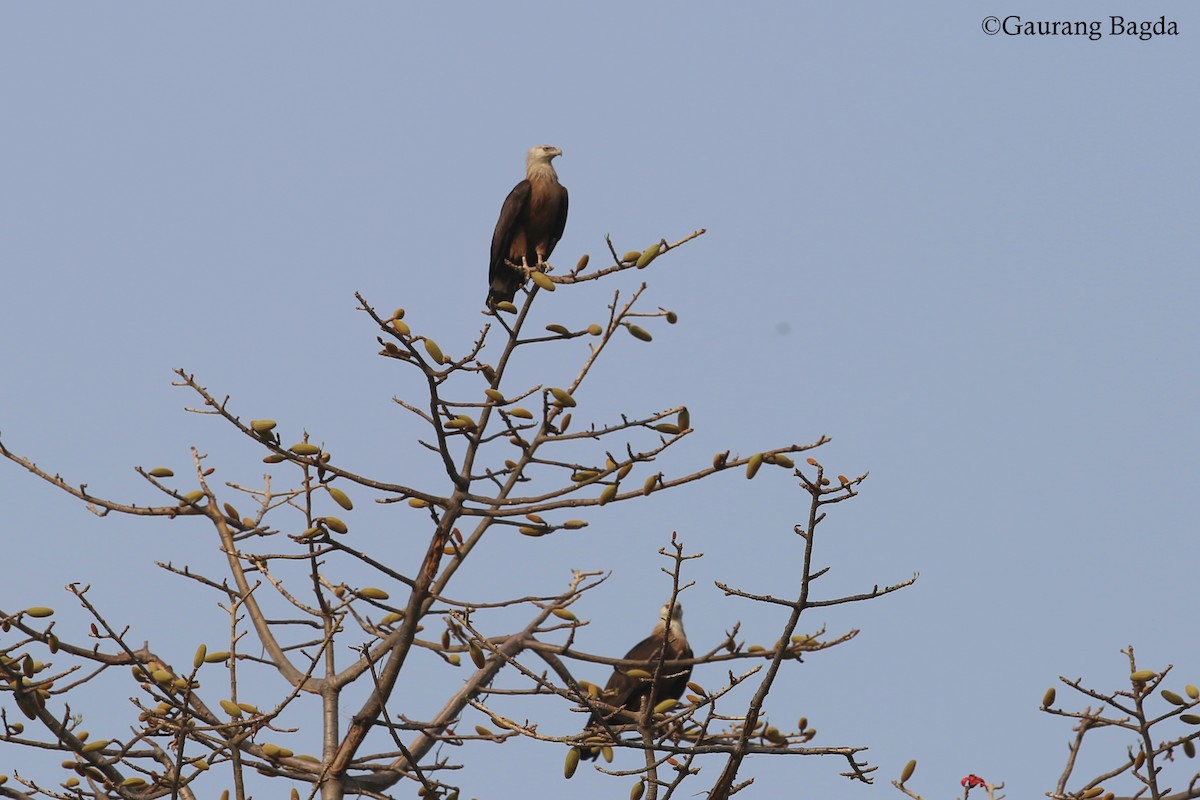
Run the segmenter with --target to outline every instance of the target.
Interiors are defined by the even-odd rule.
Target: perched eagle
[[[615,667],[600,698],[602,702],[635,714],[640,711],[643,698],[650,697],[652,686],[654,702],[681,697],[692,672],[692,667],[672,668],[669,662],[691,659],[693,654],[682,625],[682,607],[677,601],[673,607],[668,603],[661,608],[659,620],[650,636],[638,643],[625,655],[624,660],[636,662],[637,666]],[[599,731],[601,717],[612,724],[627,724],[634,721],[615,712],[607,716],[594,712],[584,733]],[[664,641],[666,646],[664,666],[657,682],[626,674],[629,669],[641,669],[653,675],[661,658]],[[600,748],[580,747],[581,757],[593,760],[600,754]]]
[[[562,155],[562,149],[549,145],[540,145],[529,150],[526,162],[526,178],[515,186],[505,200],[493,235],[490,254],[488,307],[502,301],[512,301],[531,269],[541,269],[564,232],[568,210],[568,192],[560,183],[551,162],[553,158]]]

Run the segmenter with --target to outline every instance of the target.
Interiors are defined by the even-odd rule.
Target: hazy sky
[[[440,487],[395,396],[420,397],[416,376],[377,356],[372,323],[355,309],[357,290],[384,311],[403,304],[414,329],[460,355],[479,334],[491,228],[532,144],[562,146],[558,172],[571,194],[571,217],[553,262],[603,257],[607,233],[621,252],[707,228],[707,234],[640,273],[539,298],[536,324],[601,322],[611,292],[648,280],[647,303],[677,310],[679,325],[653,324],[654,343],[620,339],[582,398],[581,421],[689,405],[695,432],[665,468],[681,474],[728,448],[745,453],[831,435],[819,458],[835,473],[871,472],[860,499],[832,510],[817,548],[830,593],[921,577],[900,595],[811,615],[805,629],[862,630],[852,642],[788,669],[767,711],[783,727],[807,715],[821,745],[868,745],[880,779],[873,788],[847,782],[836,759],[750,759],[754,797],[899,797],[886,782],[917,757],[916,787],[929,798],[953,796],[968,772],[1007,783],[1010,798],[1052,790],[1067,752],[1069,723],[1036,710],[1043,692],[1060,674],[1114,690],[1126,680],[1130,643],[1146,668],[1176,664],[1175,690],[1200,678],[1195,622],[1198,396],[1200,15],[1190,3],[1004,5],[947,1],[920,4],[512,3],[4,4],[0,9],[0,269],[0,427],[5,445],[97,493],[145,505],[156,498],[131,467],[165,464],[184,474],[194,444],[229,482],[261,483],[260,451],[216,420],[183,412],[196,398],[169,384],[180,366],[246,417],[276,417],[293,437],[306,428],[362,474]],[[699,651],[741,619],[747,640],[766,644],[784,618],[722,595],[713,580],[776,593],[794,591],[804,497],[783,469],[749,481],[730,473],[670,497],[592,511],[586,531],[536,540],[499,536],[458,592],[490,598],[562,591],[573,567],[614,573],[579,606],[581,647],[617,656],[647,633],[669,588],[656,553],[676,530],[694,553],[685,624]],[[95,518],[80,504],[10,464],[0,464],[0,534],[8,567],[0,608],[57,605],[65,629],[83,630],[61,587],[77,580],[133,636],[186,663],[200,638],[216,644],[228,625],[213,597],[156,569],[155,560],[219,569],[216,542],[202,522]],[[629,784],[585,771],[563,784],[560,749],[477,745],[464,752],[463,796],[621,797]],[[353,532],[361,546],[406,566],[425,546],[418,516],[360,494]],[[988,17],[1098,22],[1101,37],[986,35]],[[578,341],[520,369],[527,383],[565,384],[586,350]],[[1112,34],[1112,13],[1176,21],[1179,34],[1148,39]],[[575,729],[581,718],[544,703],[509,710],[558,734]],[[1116,765],[1131,742],[1113,734],[1084,754],[1086,764]],[[25,752],[0,744],[0,773],[32,763]],[[711,666],[695,678],[716,686],[725,672]],[[710,761],[695,788],[716,779]]]

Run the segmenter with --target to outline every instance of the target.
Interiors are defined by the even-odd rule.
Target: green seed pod
[[[1130,680],[1135,683],[1144,683],[1149,681],[1156,677],[1157,673],[1151,670],[1138,670],[1130,674]]]
[[[631,789],[629,796],[629,800],[640,800],[644,793],[645,788],[645,784],[642,780],[638,780]]]
[[[915,770],[917,762],[913,759],[906,763],[901,773],[900,782],[902,784],[906,783],[912,776]]]
[[[453,666],[457,667],[461,665],[461,658],[459,654],[451,654],[446,656],[447,662]]]
[[[625,673],[629,677],[637,679],[648,679],[652,677],[652,674],[646,670],[638,668],[627,669]]]
[[[434,363],[439,364],[446,363],[446,358],[440,348],[434,340],[426,338],[424,344],[425,349]]]
[[[261,460],[265,463],[272,464],[283,462],[287,458],[281,454],[276,453],[272,453],[266,456]]]
[[[621,261],[623,263],[634,263],[642,256],[642,251],[628,251],[622,256]]]
[[[98,740],[96,741],[90,742],[82,747],[80,752],[85,753],[90,753],[102,750],[110,743],[110,740]]]
[[[1086,790],[1081,796],[1085,800],[1089,800],[1098,797],[1104,793],[1103,787],[1096,786]]]
[[[566,407],[572,407],[576,406],[576,402],[572,396],[567,391],[557,387],[553,387],[549,390],[559,405]]]
[[[201,644],[197,649],[194,656],[193,663],[194,668],[198,669],[206,662],[207,648],[205,644]]]
[[[1200,715],[1190,714],[1184,714],[1179,717],[1184,723],[1192,725],[1200,725]]]
[[[586,527],[587,523],[582,520],[569,520],[564,523],[562,527],[569,530],[574,530]]]
[[[493,737],[496,735],[491,730],[481,725],[475,725],[474,729],[478,735],[485,737]]]
[[[599,473],[593,470],[577,470],[572,475],[572,481],[577,482],[584,482],[592,480],[598,477]]]
[[[510,301],[501,301],[494,306],[494,310],[515,314],[517,310],[516,306]]]
[[[443,422],[443,427],[450,430],[467,430],[472,429],[476,426],[474,421],[469,418],[464,418],[460,416]]]
[[[508,410],[506,413],[513,417],[525,419],[532,419],[533,415],[530,411],[522,407],[516,407]]]
[[[391,319],[403,319],[406,313],[405,309],[402,307],[398,307],[391,316]]]
[[[601,335],[603,333],[603,329],[600,325],[593,323],[588,326],[587,331],[590,335],[597,336]]]
[[[363,587],[358,590],[357,594],[362,598],[383,601],[389,599],[389,594],[384,590],[374,587]]]
[[[1056,697],[1056,690],[1054,687],[1050,687],[1044,694],[1041,704],[1043,708],[1048,708],[1054,704]]]
[[[318,519],[330,530],[339,534],[346,534],[348,531],[348,526],[340,518],[333,516],[328,516]]]
[[[148,473],[151,477],[160,478],[168,478],[173,476],[174,474],[171,469],[164,467],[156,467],[148,471]]]
[[[1196,749],[1193,740],[1189,739],[1183,741],[1182,745],[1185,755],[1189,758],[1194,758],[1196,754]]]
[[[634,263],[637,269],[642,269],[649,265],[660,253],[661,243],[652,246],[641,253]]]
[[[257,420],[251,420],[250,427],[255,433],[261,434],[271,432],[277,425],[277,421],[270,419],[259,419]]]
[[[226,661],[230,658],[230,653],[226,651],[218,651],[209,653],[206,655],[204,661],[207,663],[222,663]]]
[[[629,332],[636,338],[642,341],[648,342],[652,341],[652,335],[644,329],[634,324],[629,324],[627,327]]]
[[[495,403],[504,404],[506,401],[503,393],[495,389],[489,388],[484,390],[486,396]]]
[[[1200,689],[1194,685],[1189,684],[1185,686],[1185,691],[1189,698],[1193,700],[1200,699]]]
[[[38,606],[29,608],[24,611],[25,615],[35,618],[45,618],[53,615],[55,611],[51,608]]]
[[[580,761],[580,751],[576,748],[572,747],[568,751],[564,764],[564,778],[569,779],[574,775]]]
[[[135,776],[126,779],[121,782],[120,786],[131,789],[135,789],[143,787],[147,785],[147,781],[143,778]]]
[[[779,466],[789,469],[794,468],[795,464],[791,458],[782,454],[776,454],[774,457],[774,463]]]
[[[239,520],[241,519],[240,515],[235,507],[229,503],[223,503],[223,509],[227,517],[234,520]]]
[[[554,608],[551,613],[555,616],[568,621],[576,621],[577,617],[573,612],[565,608]]]
[[[767,741],[778,746],[787,746],[788,740],[776,726],[768,725],[763,732],[763,736]]]
[[[690,690],[698,694],[703,696],[707,696],[706,690],[699,684],[695,682],[689,681],[686,685]]]
[[[481,649],[473,642],[468,645],[468,647],[470,658],[477,668],[482,669],[486,663],[485,657]]]
[[[535,537],[545,535],[551,531],[547,528],[543,527],[521,526],[517,530],[523,535]]]
[[[530,274],[530,278],[534,284],[547,291],[552,292],[556,290],[556,286],[550,277],[543,272],[535,271]]]
[[[288,448],[294,453],[301,456],[309,457],[318,455],[322,451],[319,447],[309,442],[299,442]]]
[[[577,263],[575,271],[582,271],[587,265],[589,261],[589,255],[585,253],[580,258]]]
[[[199,490],[194,490],[183,495],[180,505],[186,506],[187,505],[192,505],[200,501],[205,496],[203,491]]]
[[[653,713],[656,715],[665,714],[675,708],[679,705],[679,700],[672,698],[668,698],[661,701],[654,706]]]
[[[761,466],[763,459],[763,454],[753,454],[750,458],[747,464],[746,471],[746,475],[747,479],[751,479],[754,477]]]
[[[690,411],[685,407],[680,410],[677,416],[677,425],[679,429],[686,430],[690,428]]]
[[[647,478],[642,487],[642,493],[644,496],[650,494],[654,489],[659,481],[660,475],[657,473]]]
[[[395,332],[405,338],[411,334],[411,328],[407,323],[399,319],[393,319],[389,323]]]
[[[429,505],[428,501],[417,497],[411,497],[407,502],[410,507],[417,508],[424,508]]]
[[[613,750],[611,746],[606,745],[601,748],[601,756],[606,763],[612,763],[613,759]]]
[[[403,620],[404,616],[404,612],[390,612],[380,619],[380,625],[390,625]]]
[[[678,425],[671,423],[660,423],[653,426],[654,430],[669,435],[676,435],[680,433],[680,429]]]
[[[345,492],[340,489],[335,487],[327,486],[328,493],[337,504],[345,510],[350,511],[353,507],[353,503]]]
[[[1173,704],[1179,706],[1187,705],[1187,701],[1182,697],[1176,693],[1170,690],[1163,690],[1161,693],[1164,699]]]
[[[618,486],[614,484],[605,487],[599,498],[599,504],[603,505],[609,502],[615,498],[618,492]]]

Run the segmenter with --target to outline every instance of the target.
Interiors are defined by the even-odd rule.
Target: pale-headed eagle
[[[643,699],[651,696],[653,687],[653,702],[657,704],[665,699],[677,699],[681,697],[691,676],[692,666],[673,668],[668,664],[664,665],[657,682],[627,675],[628,669],[640,669],[654,675],[666,644],[665,662],[693,659],[693,653],[683,628],[681,603],[676,602],[673,607],[668,603],[661,608],[659,620],[651,634],[636,645],[625,655],[624,660],[636,663],[627,667],[615,667],[600,697],[600,701],[635,715],[640,711]],[[601,730],[600,723],[601,718],[613,725],[629,724],[637,718],[613,712],[607,716],[593,712],[584,733],[592,733]],[[581,758],[594,760],[602,752],[600,748],[580,747]]]
[[[568,210],[568,191],[560,183],[551,162],[553,158],[562,155],[562,149],[549,145],[539,145],[527,152],[526,178],[515,186],[505,200],[493,235],[490,254],[488,307],[502,301],[512,301],[531,269],[542,269],[564,231]]]

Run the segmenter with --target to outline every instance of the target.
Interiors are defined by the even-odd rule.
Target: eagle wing
[[[489,305],[498,300],[511,300],[520,284],[521,280],[505,262],[509,254],[512,242],[522,218],[526,214],[532,190],[532,186],[529,180],[523,180],[514,187],[504,201],[493,235],[490,254],[489,279]],[[565,226],[565,215],[562,221]]]

